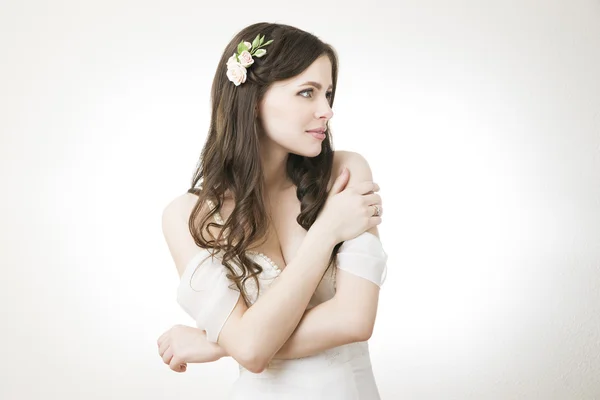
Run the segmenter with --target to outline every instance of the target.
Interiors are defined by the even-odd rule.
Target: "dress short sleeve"
[[[212,256],[208,250],[202,249],[186,265],[177,290],[177,302],[196,322],[197,327],[206,331],[208,341],[216,343],[222,328],[237,303],[240,292],[229,287],[234,283],[226,277],[227,270],[222,264],[220,259],[216,256]]]
[[[387,261],[388,255],[384,250],[380,239],[375,235],[369,232],[365,232],[353,239],[345,241],[340,248],[337,255],[337,268],[368,280],[376,284],[381,288],[387,276]]]

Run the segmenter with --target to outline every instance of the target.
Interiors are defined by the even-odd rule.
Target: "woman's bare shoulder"
[[[357,152],[351,151],[343,151],[335,151],[333,154],[333,164],[331,178],[330,187],[342,171],[343,167],[347,167],[350,172],[350,179],[348,185],[350,186],[355,183],[373,179],[371,169],[368,162],[364,156]]]
[[[164,209],[162,215],[162,231],[170,252],[177,268],[179,275],[181,276],[187,263],[202,249],[197,246],[189,230],[189,218],[197,202],[198,196],[186,192],[176,197],[170,201]],[[207,212],[203,210],[200,212]]]
[[[163,211],[163,216],[173,217],[178,216],[185,217],[183,218],[189,217],[198,200],[198,196],[194,194],[189,192],[185,192],[177,196],[170,201],[166,206]]]

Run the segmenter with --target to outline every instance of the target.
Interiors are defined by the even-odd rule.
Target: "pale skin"
[[[265,252],[278,266],[285,266],[271,289],[257,300],[250,308],[240,299],[222,330],[217,343],[207,342],[205,332],[199,329],[182,325],[176,325],[161,335],[157,342],[161,358],[174,371],[183,372],[187,363],[211,362],[230,355],[252,372],[261,372],[271,359],[288,359],[309,356],[327,349],[354,342],[367,340],[372,332],[377,310],[379,287],[372,282],[337,269],[337,291],[333,298],[307,311],[306,306],[320,279],[329,255],[336,244],[366,231],[378,236],[377,226],[381,221],[381,217],[373,217],[373,204],[382,205],[378,185],[372,182],[372,173],[366,160],[357,152],[334,152],[334,163],[330,185],[337,213],[327,212],[327,205],[309,232],[298,225],[295,220],[300,208],[293,187],[283,172],[287,154],[291,152],[311,157],[319,154],[321,143],[305,131],[325,126],[333,115],[328,100],[331,77],[331,65],[327,57],[321,57],[299,76],[275,84],[267,93],[261,105],[261,116],[267,135],[262,143],[261,158],[264,167],[267,192],[266,204],[273,226],[267,241],[251,249]],[[184,248],[183,241],[189,240],[170,233],[173,217],[184,221],[196,199],[195,195],[185,194],[174,200],[163,213],[164,233],[181,277],[183,266],[194,250],[191,246]],[[278,327],[260,335],[241,334],[258,330],[263,326]],[[221,211],[225,220],[234,206],[226,201]],[[347,167],[347,172],[340,177],[343,167]],[[351,221],[365,221],[361,226]],[[306,81],[317,83],[303,86]],[[244,349],[253,349],[251,353]]]

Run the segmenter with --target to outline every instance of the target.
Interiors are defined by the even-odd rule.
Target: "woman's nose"
[[[334,114],[331,107],[328,102],[325,105],[321,106],[315,115],[319,119],[326,118],[324,119],[328,120],[332,118]]]

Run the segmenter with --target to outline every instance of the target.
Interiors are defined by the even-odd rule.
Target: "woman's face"
[[[321,144],[323,139],[315,137],[307,131],[317,129],[326,129],[327,122],[334,115],[330,105],[330,100],[332,88],[332,66],[328,56],[324,54],[312,63],[307,69],[297,76],[283,81],[276,82],[267,90],[259,108],[259,114],[266,134],[267,146],[277,145],[281,147],[287,152],[309,157],[316,157],[321,151]]]

